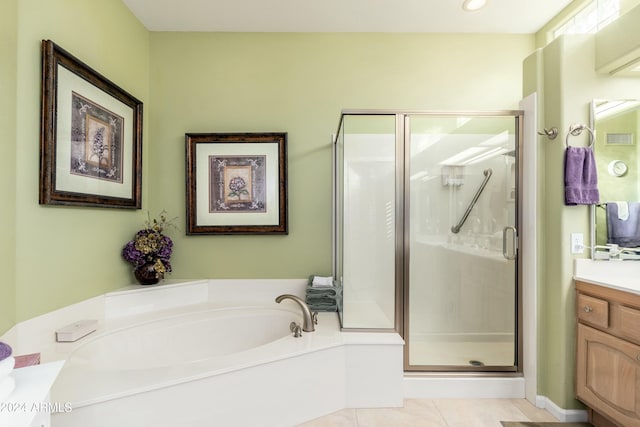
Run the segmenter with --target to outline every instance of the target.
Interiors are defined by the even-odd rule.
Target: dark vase
[[[154,268],[154,262],[148,262],[141,266],[135,268],[134,275],[138,281],[142,285],[151,285],[156,284],[160,281]]]

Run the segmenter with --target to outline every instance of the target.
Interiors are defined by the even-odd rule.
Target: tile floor
[[[298,427],[502,427],[500,421],[558,421],[545,410],[537,408],[524,399],[406,399],[403,408],[349,409],[342,410],[302,424]]]

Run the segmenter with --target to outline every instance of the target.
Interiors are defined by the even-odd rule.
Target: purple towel
[[[597,173],[593,151],[591,147],[576,147],[568,146],[565,152],[565,205],[590,205],[599,203],[599,192],[597,186]]]
[[[9,357],[12,353],[12,349],[9,345],[2,342],[0,342],[0,361],[1,361]]]

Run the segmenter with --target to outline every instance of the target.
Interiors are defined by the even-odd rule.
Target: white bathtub
[[[395,334],[345,334],[340,332],[336,313],[320,313],[316,331],[294,339],[289,330],[290,321],[301,322],[301,310],[292,300],[276,304],[273,296],[250,306],[220,300],[221,293],[217,283],[203,283],[210,288],[203,302],[194,301],[174,307],[140,311],[140,299],[146,304],[162,292],[126,295],[128,299],[117,307],[108,300],[104,305],[118,314],[117,318],[105,318],[104,327],[70,347],[64,367],[52,389],[51,400],[62,404],[71,403],[72,412],[52,414],[52,427],[121,427],[280,426],[293,426],[316,417],[348,407],[398,406],[402,404],[401,371],[402,340]],[[173,288],[167,287],[161,302],[172,301],[171,292],[200,294],[183,285]],[[214,304],[208,296],[213,294],[219,299]],[[131,315],[131,306],[140,312]]]
[[[300,323],[301,316],[293,311],[280,308],[252,307],[237,307],[224,309],[211,309],[165,318],[123,328],[89,340],[71,354],[68,360],[68,367],[80,366],[101,371],[145,370],[186,365],[215,359],[219,368],[227,367],[225,361],[232,361],[224,356],[246,351],[289,336],[289,324],[293,321]]]

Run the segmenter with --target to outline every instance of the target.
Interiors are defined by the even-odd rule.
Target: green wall
[[[20,0],[13,2],[17,7],[17,38],[15,42],[16,60],[10,62],[15,68],[6,73],[16,73],[17,99],[15,103],[16,130],[14,139],[8,134],[9,153],[14,161],[4,161],[11,168],[15,165],[14,191],[6,205],[15,208],[15,243],[2,241],[3,250],[15,251],[15,321],[18,322],[131,283],[130,269],[119,257],[120,250],[144,220],[143,211],[86,208],[40,206],[38,202],[40,97],[40,44],[42,39],[50,39],[144,102],[148,101],[149,47],[149,33],[120,1],[101,2],[66,0]],[[2,212],[2,223],[5,227],[6,219],[12,220],[11,213]],[[145,143],[145,156],[151,149],[153,142],[147,139]],[[146,171],[143,179],[145,192],[149,185]],[[145,135],[148,135],[148,124],[145,119]],[[6,329],[7,324],[3,321],[0,330]],[[148,200],[143,200],[144,207],[148,207]],[[3,20],[12,19],[2,14]]]
[[[149,210],[153,215],[166,208],[170,216],[179,216],[180,230],[171,233],[175,241],[174,278],[257,278],[306,277],[310,273],[329,274],[331,265],[330,139],[342,108],[481,110],[517,108],[521,90],[522,59],[533,49],[533,35],[358,34],[149,33],[121,2],[96,2],[20,0],[3,3],[0,82],[11,89],[1,102],[2,134],[9,143],[2,145],[7,160],[1,187],[6,201],[1,210],[5,281],[0,292],[0,333],[19,322],[133,282],[129,265],[119,258],[122,246],[143,223]],[[52,40],[144,102],[143,211],[38,205],[38,188],[40,97],[40,40]],[[286,236],[185,236],[184,231],[185,209],[184,186],[184,132],[285,131],[289,133],[289,212],[290,234]]]
[[[579,232],[585,234],[585,243],[589,246],[589,206],[564,206],[564,191],[563,164],[565,145],[565,137],[571,124],[576,123],[590,124],[590,104],[593,98],[640,98],[640,83],[635,79],[599,75],[595,71],[595,48],[594,37],[590,35],[563,36],[525,60],[525,95],[536,90],[541,98],[539,109],[542,119],[539,128],[558,127],[559,137],[552,141],[542,137],[538,139],[542,162],[539,166],[539,186],[543,188],[542,207],[540,226],[544,237],[539,240],[542,254],[538,271],[543,268],[539,286],[540,301],[539,306],[539,395],[547,396],[561,408],[579,408],[580,404],[574,399],[575,343],[575,290],[572,278],[574,257],[589,257],[588,251],[583,255],[572,255],[570,251],[570,233]],[[570,137],[571,145],[581,146],[588,144],[588,136]]]
[[[154,144],[149,171],[151,206],[156,210],[166,209],[170,216],[180,215],[181,232],[175,234],[174,278],[294,278],[331,273],[331,134],[336,131],[341,110],[345,108],[467,110],[517,109],[522,89],[522,61],[533,49],[533,35],[396,34],[188,33],[151,33],[151,79],[150,138]],[[288,131],[288,168],[290,234],[286,236],[184,236],[185,206],[184,134],[188,132],[263,132]]]
[[[0,269],[2,276],[0,283],[0,334],[11,327],[15,322],[15,279],[16,275],[15,254],[16,235],[15,231],[16,211],[14,202],[16,197],[16,112],[15,108],[16,98],[16,66],[17,48],[16,44],[17,34],[17,0],[3,0],[0,4],[0,157],[3,161],[0,170],[0,194],[2,198],[0,205]]]

